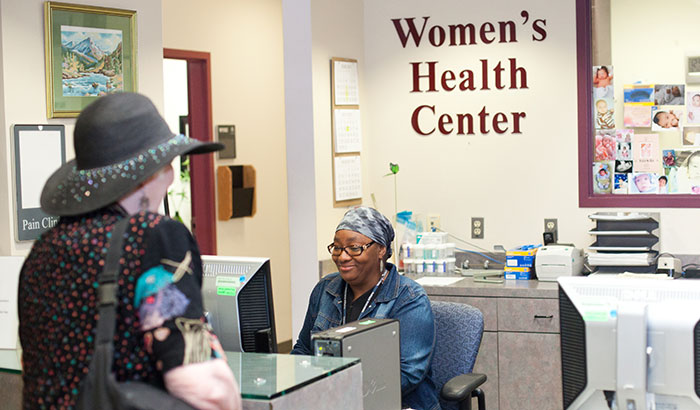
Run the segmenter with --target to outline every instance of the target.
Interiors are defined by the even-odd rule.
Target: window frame
[[[593,127],[592,92],[592,25],[592,0],[576,0],[577,76],[578,114],[579,200],[579,207],[584,208],[592,207],[605,208],[617,207],[622,208],[691,208],[700,207],[700,195],[682,194],[594,194],[592,170],[593,160],[593,136],[595,131]]]

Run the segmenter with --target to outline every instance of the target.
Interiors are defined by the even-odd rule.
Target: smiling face
[[[375,285],[381,276],[379,259],[383,259],[387,249],[376,242],[363,251],[361,255],[353,257],[349,256],[345,251],[341,252],[339,256],[331,256],[336,265],[341,276],[351,287],[356,296],[360,296],[364,291],[368,290]],[[364,235],[350,230],[340,230],[335,233],[333,244],[339,247],[358,246],[363,246],[373,241]]]

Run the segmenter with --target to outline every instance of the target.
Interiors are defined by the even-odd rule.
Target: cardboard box
[[[510,250],[506,251],[506,267],[530,267],[534,266],[536,253],[539,246],[530,245],[526,245]]]
[[[507,280],[527,280],[534,279],[534,270],[530,267],[504,267],[504,278]]]

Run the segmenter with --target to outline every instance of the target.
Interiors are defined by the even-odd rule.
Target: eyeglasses
[[[360,256],[365,250],[376,242],[372,241],[364,245],[358,246],[357,245],[342,247],[334,245],[336,244],[331,244],[326,247],[331,255],[336,257],[341,255],[344,250],[349,256],[354,257]]]

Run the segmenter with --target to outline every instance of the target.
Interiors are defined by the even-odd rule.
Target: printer
[[[535,267],[538,280],[543,281],[554,281],[561,276],[577,276],[582,274],[583,262],[583,251],[570,245],[558,245],[554,244],[541,247],[537,251],[535,259]]]

